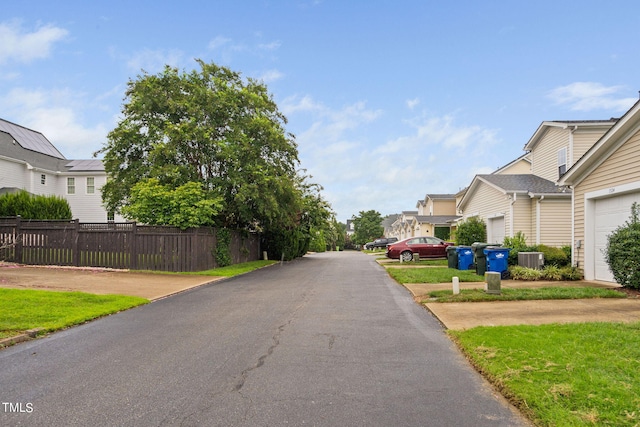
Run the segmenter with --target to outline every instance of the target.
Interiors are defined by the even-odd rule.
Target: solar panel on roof
[[[88,160],[73,160],[65,165],[71,171],[104,171],[104,167],[102,161],[98,159],[92,159]]]
[[[0,119],[0,130],[10,134],[19,145],[26,149],[34,151],[57,158],[66,159],[46,138],[43,134],[23,127],[4,120]]]

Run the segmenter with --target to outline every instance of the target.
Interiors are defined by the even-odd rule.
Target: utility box
[[[518,252],[518,265],[524,267],[536,269],[542,269],[544,262],[544,254],[541,252]]]
[[[500,295],[501,293],[501,273],[497,272],[491,272],[487,271],[485,274],[485,292],[489,294],[493,294]]]

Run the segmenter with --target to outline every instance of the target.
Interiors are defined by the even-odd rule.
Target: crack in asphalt
[[[296,318],[297,314],[308,302],[310,298],[309,294],[305,293],[303,296],[303,300],[295,309],[286,323],[279,326],[276,332],[272,337],[273,344],[268,348],[266,354],[260,356],[256,364],[248,368],[241,372],[239,381],[235,385],[233,388],[234,393],[240,391],[243,387],[250,373],[254,370],[259,368],[264,365],[266,359],[273,354],[274,350],[280,343],[280,336],[286,328]]]
[[[233,389],[233,391],[237,391],[241,390],[250,372],[263,366],[266,359],[272,354],[274,350],[280,343],[279,337],[284,330],[287,325],[291,323],[291,319],[287,323],[282,325],[278,327],[276,334],[272,337],[273,343],[268,349],[266,353],[259,358],[257,363],[253,366],[244,370],[240,376],[240,380],[236,384]]]

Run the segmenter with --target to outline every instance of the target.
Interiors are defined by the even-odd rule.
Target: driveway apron
[[[0,409],[0,425],[96,425],[186,425],[237,426],[311,425],[320,426],[508,426],[528,425],[469,365],[446,336],[440,323],[426,310],[415,304],[409,291],[395,283],[371,257],[355,252],[333,252],[311,255],[228,280],[207,285],[143,306],[0,351],[0,401],[12,404]]]

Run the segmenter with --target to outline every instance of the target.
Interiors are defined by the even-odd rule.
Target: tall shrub
[[[26,219],[51,220],[66,220],[72,218],[72,213],[67,200],[59,196],[33,195],[24,190],[17,193],[9,193],[0,195],[0,216],[20,216]]]
[[[634,202],[631,207],[631,216],[629,220],[614,230],[607,238],[608,241],[603,253],[616,282],[624,287],[636,289],[640,289],[640,245],[637,244],[640,240],[640,206]]]
[[[476,242],[486,242],[487,234],[485,221],[477,217],[472,217],[458,225],[456,232],[456,245],[470,245]]]

